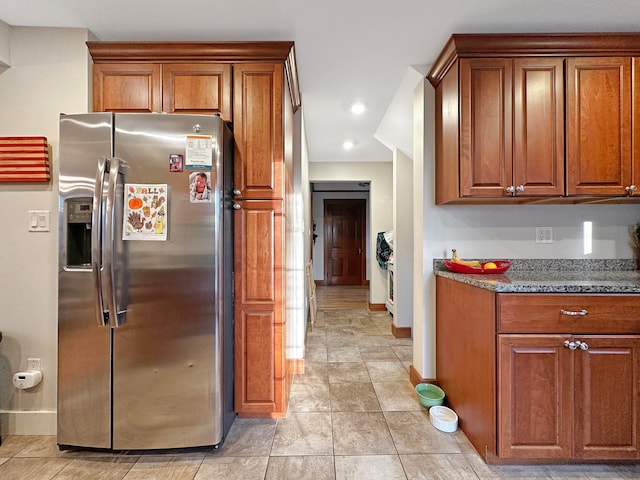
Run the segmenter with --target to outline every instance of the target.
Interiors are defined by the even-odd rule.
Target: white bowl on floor
[[[444,432],[456,432],[458,425],[458,415],[451,409],[444,406],[432,406],[429,410],[429,414],[430,420],[434,427]]]

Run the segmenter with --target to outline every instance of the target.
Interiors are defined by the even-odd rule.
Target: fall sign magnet
[[[123,217],[123,240],[144,240],[163,241],[167,239],[168,217],[167,199],[168,189],[167,184],[125,184],[124,208]]]

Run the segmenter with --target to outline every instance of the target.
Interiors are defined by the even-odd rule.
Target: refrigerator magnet
[[[189,177],[189,181],[190,203],[209,203],[212,201],[211,182],[211,173],[209,172],[198,171],[190,174]]]
[[[169,169],[170,172],[182,172],[183,170],[183,155],[179,154],[171,154],[170,156]]]
[[[188,135],[186,139],[185,166],[187,170],[211,170],[213,162],[213,140],[211,135]]]
[[[165,241],[167,239],[168,189],[168,184],[124,184],[125,192],[123,218],[123,240]]]

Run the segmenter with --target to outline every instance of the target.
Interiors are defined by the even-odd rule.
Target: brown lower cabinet
[[[460,417],[460,427],[487,463],[513,463],[640,460],[640,404],[640,319],[637,314],[640,303],[639,295],[577,294],[537,294],[498,293],[437,276],[436,356],[438,381],[446,393],[448,402]]]
[[[235,235],[235,408],[244,417],[283,416],[286,412],[288,388],[285,353],[285,325],[281,295],[284,290],[283,251],[283,201],[259,200],[236,200],[236,206],[234,223]]]
[[[498,334],[499,413],[498,422],[499,456],[507,458],[569,458],[597,460],[638,458],[637,428],[638,374],[640,347],[640,336],[607,335],[593,336],[545,335],[516,335]],[[579,345],[574,351],[565,346],[565,341]]]

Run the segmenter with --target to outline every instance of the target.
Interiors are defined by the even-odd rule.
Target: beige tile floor
[[[305,374],[295,376],[288,414],[285,419],[236,419],[222,447],[216,451],[210,449],[182,452],[153,452],[146,454],[108,453],[58,450],[54,436],[10,436],[4,439],[0,451],[0,480],[29,480],[106,479],[121,480],[164,479],[178,480],[241,479],[345,480],[350,479],[448,479],[458,480],[513,479],[640,479],[640,465],[488,466],[481,460],[462,432],[444,433],[433,428],[428,419],[428,413],[416,400],[407,374],[412,355],[411,340],[394,338],[390,334],[390,317],[385,313],[372,313],[365,310],[319,310],[315,329],[308,336],[308,348]]]

